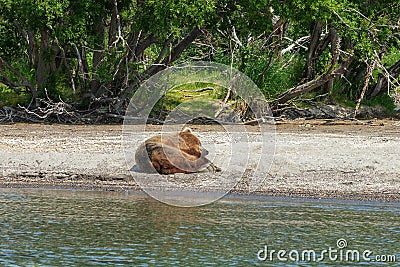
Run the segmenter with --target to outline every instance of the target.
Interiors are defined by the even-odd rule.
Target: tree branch
[[[168,65],[172,62],[174,62],[189,45],[197,38],[201,35],[201,30],[197,27],[196,27],[182,40],[172,49],[171,54],[164,58],[163,64]]]
[[[0,72],[1,76],[0,77],[0,81],[6,85],[13,88],[20,87],[24,87],[28,88],[31,92],[34,90],[34,86],[32,84],[24,75],[14,68],[9,65],[5,60],[0,57]],[[5,72],[4,68],[5,68],[12,73],[18,77],[21,81],[22,82],[16,82]]]
[[[171,52],[166,55],[163,60],[160,64],[154,64],[148,69],[144,72],[144,76],[152,75],[160,71],[168,66],[177,59],[184,50],[201,34],[201,30],[200,29],[196,27],[183,39],[175,46],[171,49]]]
[[[393,83],[393,81],[397,79],[400,75],[400,60],[399,60],[388,69],[385,68],[383,64],[380,60],[377,54],[375,54],[376,59],[378,67],[379,68],[383,71],[375,85],[374,85],[367,91],[371,92],[366,94],[370,96],[368,97],[373,97],[377,95],[382,92],[386,92],[389,91],[390,86],[399,86],[399,82],[397,82]]]
[[[343,62],[338,67],[334,69],[332,64],[329,70],[325,73],[310,81],[290,89],[278,96],[277,100],[272,101],[271,105],[273,109],[277,108],[279,104],[282,104],[293,98],[312,91],[317,88],[321,86],[330,80],[340,76],[344,74],[351,63],[353,59],[351,56],[350,58]]]
[[[144,71],[136,81],[135,81],[129,86],[122,90],[114,107],[117,112],[121,111],[121,109],[135,89],[139,84],[143,78],[153,75],[158,72],[164,69],[177,59],[181,54],[195,39],[201,35],[201,29],[196,27],[183,39],[174,47],[172,48],[171,52],[166,55],[160,64],[152,64],[151,67]],[[145,40],[145,41],[138,45],[138,51],[140,51],[149,45],[153,42],[157,40],[153,35],[149,35]]]
[[[146,48],[153,44],[157,43],[158,39],[152,34],[149,35],[138,43],[136,49],[135,54],[138,59],[143,53]]]

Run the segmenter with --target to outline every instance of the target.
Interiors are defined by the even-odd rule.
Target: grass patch
[[[191,108],[192,109],[191,113],[193,113],[193,109],[201,111],[210,104],[210,100],[215,99],[223,99],[227,93],[227,89],[221,86],[215,84],[200,82],[195,82],[191,83],[182,84],[168,91],[155,105],[150,113],[150,117],[155,117],[160,119],[164,119],[168,113],[174,110],[177,106],[181,105],[180,108],[182,109]],[[197,104],[189,105],[183,104],[188,101]]]

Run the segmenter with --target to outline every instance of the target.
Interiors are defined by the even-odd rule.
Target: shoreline
[[[242,197],[250,196],[255,197],[266,197],[305,200],[344,201],[355,201],[389,203],[400,203],[400,198],[395,194],[390,194],[384,195],[371,193],[373,194],[345,194],[338,192],[309,192],[305,190],[301,190],[297,192],[282,192],[284,191],[270,192],[263,191],[247,193],[247,192],[233,189],[223,195],[220,199],[224,199],[227,196],[232,195]],[[55,191],[60,190],[90,192],[109,192],[124,193],[135,192],[144,194],[150,198],[153,198],[139,187],[135,186],[131,188],[123,188],[115,186],[100,186],[96,187],[78,186],[75,185],[71,186],[49,185],[42,183],[35,184],[30,182],[26,183],[22,183],[17,185],[13,184],[0,184],[0,189],[14,190],[53,190]],[[196,193],[203,193],[201,192],[193,192]]]
[[[262,196],[277,197],[307,199],[326,200],[367,201],[390,202],[400,203],[400,198],[399,193],[391,192],[386,193],[378,192],[369,192],[365,193],[361,192],[345,192],[340,190],[336,191],[328,191],[310,190],[298,188],[294,190],[281,190],[283,189],[264,191],[266,190],[260,191],[249,192],[245,190],[235,188],[225,193],[222,198],[227,195],[233,194],[241,196]],[[119,179],[113,184],[108,184],[97,181],[93,181],[90,179],[85,179],[81,181],[75,181],[71,183],[67,183],[60,181],[54,180],[50,182],[38,181],[35,179],[24,179],[22,182],[19,177],[11,179],[11,181],[0,181],[0,189],[20,189],[59,190],[95,191],[110,192],[139,192],[147,195],[147,193],[139,186],[135,183],[128,185],[124,183],[121,184]],[[203,192],[194,192],[198,194]],[[165,189],[162,191],[169,191]]]
[[[257,195],[320,199],[365,200],[400,202],[400,122],[391,120],[353,121],[297,120],[276,124],[276,145],[275,156],[269,172],[260,178],[260,187],[254,192],[249,192],[245,182],[241,179],[230,193],[244,195]],[[0,126],[0,188],[28,188],[115,191],[124,191],[141,190],[133,178],[152,176],[149,174],[130,172],[125,161],[121,136],[122,125],[53,125],[31,124],[8,124]],[[201,135],[201,139],[212,143],[218,137],[213,126],[195,125],[192,130]],[[213,179],[213,175],[203,172],[200,177]],[[145,126],[156,132],[160,126]],[[143,136],[138,135],[137,142],[143,141]],[[186,179],[192,175],[178,176]],[[210,189],[217,190],[219,186],[215,186]],[[224,193],[227,188],[220,188]]]
[[[365,203],[388,204],[399,205],[400,201],[397,197],[389,196],[383,198],[378,196],[370,195],[347,196],[343,195],[339,196],[337,194],[329,196],[330,194],[320,195],[307,192],[299,193],[290,193],[286,194],[281,192],[280,193],[256,192],[248,193],[240,191],[232,190],[218,198],[215,201],[227,201],[240,199],[251,200],[267,199],[300,202],[318,202],[320,201],[326,203]],[[19,184],[21,185],[8,187],[0,184],[0,194],[3,192],[9,192],[32,191],[45,191],[54,193],[61,192],[92,193],[112,193],[125,195],[126,194],[140,195],[153,201],[165,202],[157,200],[140,188],[133,188],[125,189],[109,187],[70,187],[50,186],[42,184],[38,184],[35,186],[27,184]],[[210,193],[215,193],[220,194],[217,192],[194,192],[195,194]],[[209,203],[201,204],[200,206],[212,204],[214,200]]]

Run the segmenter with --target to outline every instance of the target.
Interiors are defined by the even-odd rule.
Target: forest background
[[[357,110],[362,106],[382,106],[390,115],[399,103],[400,85],[400,1],[354,0],[295,0],[291,1],[273,0],[224,0],[220,1],[204,0],[86,0],[0,0],[0,121],[20,121],[97,122],[111,120],[121,120],[131,97],[145,80],[169,66],[196,61],[207,61],[221,63],[234,67],[247,75],[255,82],[267,99],[275,115],[290,106],[304,107],[313,103],[341,105]],[[234,93],[228,94],[227,89],[208,84],[195,83],[182,87],[164,98],[159,112],[152,113],[157,116],[179,104],[186,98],[206,94],[232,105],[239,101]]]

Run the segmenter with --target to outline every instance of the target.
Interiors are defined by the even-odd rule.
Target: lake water
[[[400,203],[394,203],[306,200],[284,198],[228,196],[213,204],[194,208],[182,208],[165,205],[137,192],[124,193],[56,190],[0,189],[0,266],[353,266],[370,263],[377,260],[392,261],[391,266],[400,266]],[[358,254],[360,262],[356,262]]]

